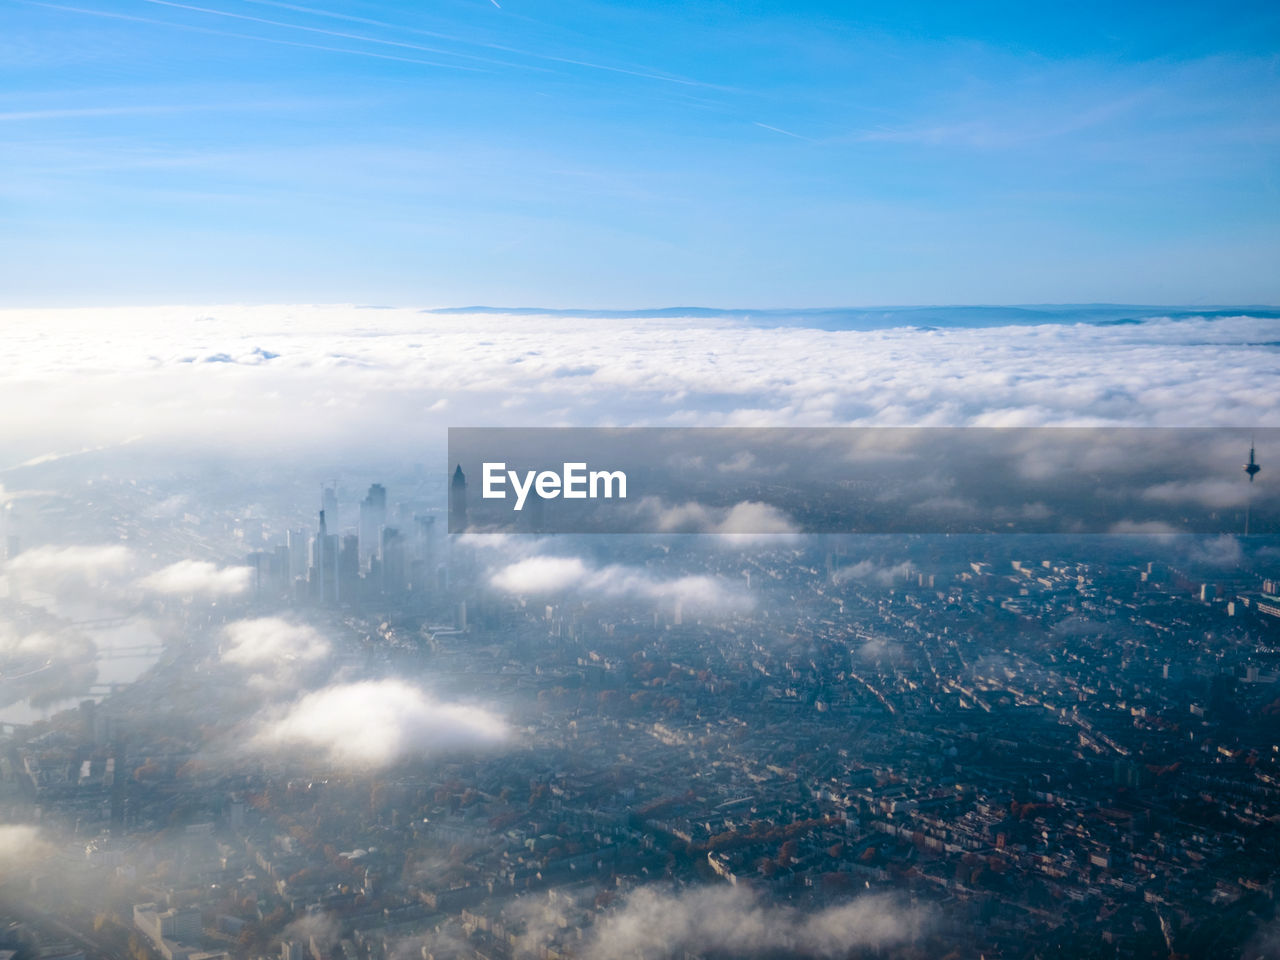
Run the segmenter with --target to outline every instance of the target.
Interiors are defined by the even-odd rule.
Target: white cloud
[[[1194,562],[1217,567],[1227,567],[1237,565],[1242,561],[1244,554],[1239,538],[1228,535],[1206,538],[1188,538],[1189,544],[1188,557]]]
[[[886,897],[868,896],[806,914],[789,907],[764,905],[742,887],[693,887],[680,892],[643,887],[632,893],[621,908],[597,924],[592,933],[589,955],[598,960],[645,960],[712,951],[741,958],[789,955],[822,958],[847,957],[853,950],[883,948],[903,944],[926,931],[930,915],[924,910],[903,906]]]
[[[492,585],[505,592],[517,594],[535,594],[556,593],[579,585],[589,576],[589,570],[584,562],[576,557],[535,556],[509,565],[493,574],[490,581]]]
[[[337,684],[308,694],[283,710],[258,717],[258,729],[249,746],[256,752],[272,752],[283,749],[313,750],[332,763],[359,768],[383,768],[398,761],[461,748],[490,748],[505,741],[509,728],[500,716],[480,706],[443,702],[423,690],[397,679]]]
[[[6,623],[0,623],[0,657],[11,656],[26,657],[53,654],[62,646],[55,635],[41,631],[30,633],[20,633],[13,630],[12,626]]]
[[[753,501],[743,501],[728,507],[712,506],[692,501],[671,505],[656,497],[644,497],[633,508],[641,515],[633,521],[637,528],[663,533],[684,534],[698,534],[715,537],[716,545],[730,548],[769,544],[783,544],[796,538],[800,529],[785,512],[774,505]]]
[[[96,583],[126,573],[134,565],[134,553],[124,545],[94,545],[96,546],[40,547],[27,550],[7,562],[5,569],[8,574],[21,578],[25,581],[50,586],[71,581]]]
[[[0,880],[19,875],[50,853],[50,846],[38,827],[29,825],[0,824]]]
[[[905,561],[891,565],[880,564],[868,559],[839,568],[832,573],[832,581],[838,584],[853,580],[867,582],[883,587],[887,587],[908,577],[915,572],[912,563]]]
[[[137,582],[142,589],[161,594],[184,596],[210,596],[215,597],[240,595],[248,590],[252,580],[252,570],[248,567],[220,567],[207,561],[181,560],[142,578]]]
[[[692,575],[663,580],[654,578],[642,571],[618,565],[612,565],[601,570],[587,581],[587,587],[611,596],[635,596],[661,603],[679,603],[690,612],[723,612],[749,609],[753,603],[748,595],[711,576],[703,575]]]
[[[27,633],[16,630],[11,623],[0,622],[0,663],[6,658],[26,658],[41,657],[56,661],[69,662],[91,662],[96,651],[96,646],[92,640],[82,634],[72,631],[51,632],[40,630]]]
[[[1169,482],[1153,485],[1143,492],[1144,497],[1152,501],[1175,504],[1189,503],[1211,508],[1244,507],[1253,492],[1249,484],[1222,480],[1189,482]]]
[[[328,656],[331,650],[329,642],[314,628],[305,624],[294,623],[278,617],[265,617],[232,622],[225,627],[223,632],[227,644],[221,656],[225,662],[244,667],[282,667],[286,665],[319,661]]]
[[[595,569],[577,557],[545,556],[530,557],[504,567],[491,574],[490,584],[499,590],[519,595],[555,594],[570,590],[612,598],[639,599],[664,604],[680,603],[688,612],[724,612],[749,609],[753,603],[749,595],[711,576],[693,575],[662,580],[639,568],[618,564]]]
[[[1113,524],[1107,532],[1113,534],[1136,535],[1150,535],[1164,538],[1175,537],[1180,533],[1177,527],[1162,521],[1142,521],[1122,520]]]
[[[653,498],[646,498],[639,503],[639,509],[654,513],[654,530],[665,533],[687,533],[718,534],[734,536],[757,535],[786,535],[798,532],[798,528],[784,512],[773,505],[752,501],[744,501],[729,507],[715,507],[695,502],[688,502],[676,505],[666,505]]]
[[[875,662],[881,660],[896,662],[902,660],[905,654],[905,649],[902,644],[895,642],[883,637],[871,637],[856,648],[857,657],[867,662]]]
[[[314,940],[316,947],[323,951],[337,943],[340,935],[340,926],[333,916],[327,913],[307,914],[287,925],[281,934],[281,940],[298,940],[308,945]]]
[[[423,315],[413,310],[379,310],[375,326],[367,312],[350,307],[290,306],[0,311],[0,349],[23,358],[22,377],[0,378],[0,410],[23,411],[3,421],[12,465],[55,451],[94,449],[133,438],[173,451],[216,448],[223,454],[379,452],[392,441],[437,443],[454,410],[510,425],[1009,425],[1113,424],[1187,426],[1274,422],[1280,414],[1280,370],[1271,351],[1255,345],[1274,338],[1274,320],[1244,316],[1104,326],[1077,324],[855,331],[755,327],[720,319],[610,319],[607,339],[587,319],[549,316],[535,322],[499,315]],[[591,377],[554,376],[568,368],[592,369]],[[298,411],[319,408],[324,417],[301,417]],[[105,323],[114,331],[108,343],[98,335]]]
[[[750,451],[742,450],[726,460],[715,465],[719,472],[733,474],[738,473],[756,476],[767,476],[781,472],[783,465],[779,463],[766,464],[759,461]],[[693,460],[698,458],[689,458]]]

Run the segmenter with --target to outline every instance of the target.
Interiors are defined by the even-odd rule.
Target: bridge
[[[138,615],[132,612],[131,613],[114,616],[71,621],[69,625],[80,627],[99,627],[122,626],[132,621]]]

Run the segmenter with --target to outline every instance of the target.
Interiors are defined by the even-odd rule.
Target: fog
[[[1194,859],[1239,916],[1230,950],[1272,942],[1268,876],[1239,851],[1268,851],[1278,659],[1268,605],[1280,556],[1272,537],[1236,534],[1233,510],[1271,490],[1271,433],[1258,431],[1261,473],[1250,488],[1239,430],[1275,420],[1280,373],[1257,343],[1275,337],[1268,317],[1151,318],[1132,324],[830,330],[693,317],[536,318],[287,306],[9,312],[8,319],[46,323],[50,338],[3,333],[25,358],[21,374],[0,378],[4,437],[0,628],[0,902],[46,944],[73,929],[97,956],[126,956],[137,904],[188,912],[185,948],[250,960],[298,950],[317,960],[429,960],[444,957],[916,957],[1010,949],[1016,939],[1094,948],[1102,912],[1189,955],[1213,955],[1209,922],[1185,885]],[[1159,457],[1136,464],[1097,444],[1012,446],[958,482],[888,431],[877,446],[789,431],[783,453],[738,448],[723,435],[667,450],[659,465],[689,482],[628,504],[652,535],[449,534],[444,428],[485,423],[589,426],[1230,426],[1201,450],[1163,429]],[[899,470],[880,503],[893,516],[999,508],[1010,529],[1030,529],[1060,509],[1051,481],[1068,473],[1130,478],[1131,503],[1151,506],[1109,528],[1134,536],[807,535],[801,514],[753,493],[808,467],[815,478],[849,478],[859,464]],[[1223,533],[1178,537],[1160,517],[1212,516]],[[127,320],[110,339],[92,341],[95,322]]]

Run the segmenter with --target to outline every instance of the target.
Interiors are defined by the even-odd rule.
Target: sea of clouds
[[[927,329],[905,327],[858,331],[759,326],[723,318],[644,318],[431,314],[415,310],[295,305],[19,310],[0,311],[0,344],[12,361],[0,376],[0,434],[6,439],[5,468],[126,444],[172,451],[290,457],[334,454],[424,457],[443,449],[445,428],[460,425],[908,426],[1091,425],[1246,426],[1273,422],[1280,408],[1279,319],[1244,315],[1104,325],[1086,323]]]

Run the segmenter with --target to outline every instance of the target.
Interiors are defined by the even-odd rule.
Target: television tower
[[[1260,465],[1256,462],[1255,449],[1256,448],[1252,437],[1249,457],[1249,461],[1243,465],[1243,470],[1248,476],[1251,486],[1256,476],[1261,470]],[[1251,510],[1252,496],[1252,486],[1246,505],[1246,513],[1244,531],[1245,536],[1248,536]]]

